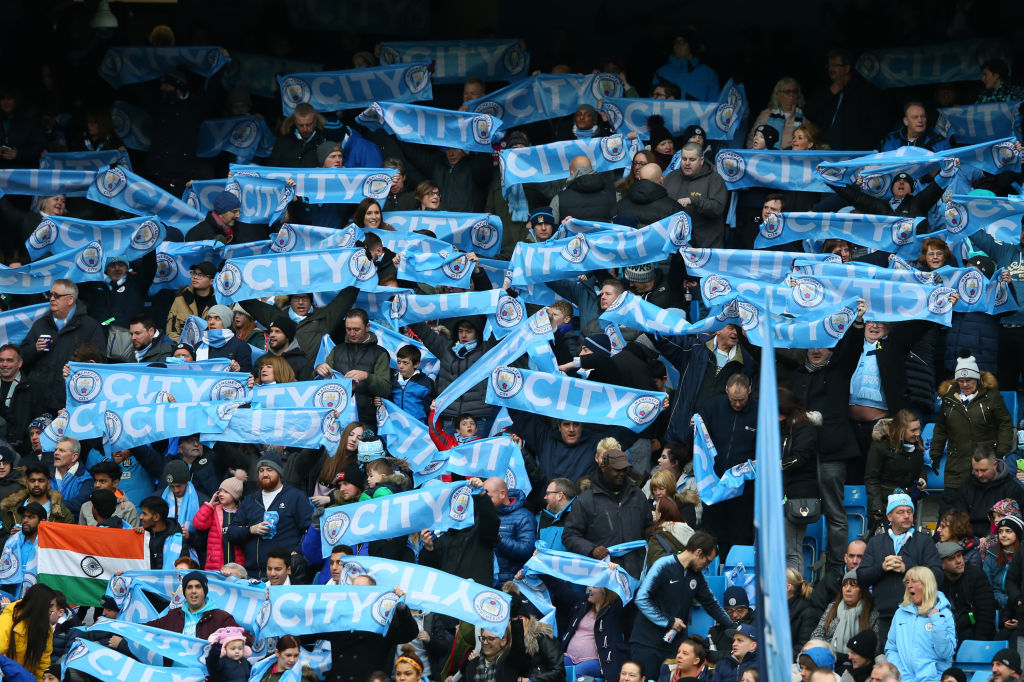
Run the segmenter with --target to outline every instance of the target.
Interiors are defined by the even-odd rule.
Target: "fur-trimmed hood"
[[[536,654],[539,650],[538,637],[545,637],[554,638],[553,628],[549,625],[538,620],[534,616],[530,616],[529,620],[524,626],[524,644],[527,653],[532,656]]]

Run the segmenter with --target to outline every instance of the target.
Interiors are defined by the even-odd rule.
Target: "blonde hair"
[[[618,440],[613,437],[606,437],[599,441],[596,447],[596,456],[599,458],[606,452],[610,450],[623,450]]]
[[[802,89],[798,83],[794,78],[787,76],[778,80],[773,89],[769,102],[769,108],[773,110],[781,107],[780,98],[781,92],[788,85],[794,85],[798,91],[794,104],[798,108],[802,108],[805,104],[805,99]]]
[[[921,605],[918,609],[918,615],[926,616],[932,608],[934,608],[937,602],[937,584],[934,575],[931,570],[923,566],[915,566],[907,571],[904,577],[903,581],[905,585],[912,580],[916,580],[921,582],[924,588],[924,593]],[[908,590],[905,589],[904,599],[901,603],[901,607],[913,604]]]
[[[810,583],[803,578],[801,574],[797,572],[794,568],[786,568],[786,575],[787,583],[794,586],[794,593],[799,595],[808,600],[812,593],[813,589]]]
[[[653,495],[654,488],[661,488],[670,494],[674,494],[677,480],[670,470],[658,470],[651,476],[650,487]]]

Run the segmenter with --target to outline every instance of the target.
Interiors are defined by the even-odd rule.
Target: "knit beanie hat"
[[[234,314],[228,306],[217,304],[209,308],[206,313],[206,317],[212,314],[220,318],[223,324],[224,328],[228,330],[232,329],[233,319]]]
[[[185,574],[181,581],[181,585],[183,590],[191,581],[196,580],[200,582],[204,593],[208,595],[209,591],[208,584],[208,578],[202,571],[194,570]]]
[[[286,314],[276,314],[270,324],[271,327],[277,327],[285,336],[290,341],[294,339],[296,332],[296,323],[291,320]]]
[[[236,503],[241,501],[242,497],[243,485],[241,480],[234,476],[227,478],[221,483],[220,488],[231,495],[235,500]]]
[[[328,140],[328,141],[323,142],[318,146],[316,151],[317,163],[318,166],[322,167],[329,155],[335,151],[342,152],[341,148],[337,142]]]
[[[961,357],[958,358],[954,375],[955,380],[964,378],[980,380],[981,376],[979,368],[976,359],[972,356]]]
[[[893,494],[888,497],[886,512],[886,516],[898,507],[903,506],[907,506],[913,509],[914,505],[912,499],[907,493],[900,489],[897,489]]]
[[[779,137],[778,131],[773,127],[766,124],[762,124],[755,129],[755,132],[761,133],[765,141],[766,149],[774,149],[778,143]]]
[[[213,209],[214,213],[221,215],[240,208],[240,200],[236,195],[228,191],[221,191],[214,198]]]
[[[269,452],[262,455],[257,464],[257,470],[261,467],[269,467],[275,470],[283,479],[284,475],[284,465],[280,456],[273,452]]]
[[[847,643],[847,648],[857,654],[868,659],[874,659],[878,645],[877,635],[872,630],[868,629],[860,632],[853,636]]]
[[[607,356],[611,356],[611,341],[607,334],[599,333],[587,337],[583,341],[583,345],[595,353]]]
[[[635,283],[643,283],[655,280],[655,268],[654,264],[648,263],[649,264],[634,265],[625,268],[624,275],[627,281]]]
[[[1013,515],[1008,515],[1003,518],[996,524],[997,528],[997,533],[999,528],[1007,527],[1015,533],[1018,542],[1024,541],[1024,521],[1019,516]]]

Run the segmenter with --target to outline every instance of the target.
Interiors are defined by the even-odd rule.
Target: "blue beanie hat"
[[[181,582],[182,588],[183,590],[193,580],[199,581],[205,594],[208,594],[209,590],[208,585],[208,578],[202,571],[194,570],[185,574]]]
[[[895,508],[902,506],[909,506],[913,511],[914,505],[912,499],[907,493],[900,489],[897,489],[893,494],[889,496],[886,509],[886,515],[890,514]]]
[[[236,209],[240,208],[240,199],[232,193],[227,191],[222,191],[215,196],[213,206],[214,212],[218,214],[224,214]]]

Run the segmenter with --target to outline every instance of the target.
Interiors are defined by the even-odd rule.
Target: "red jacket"
[[[208,570],[218,570],[225,564],[223,536],[224,518],[223,506],[220,502],[212,505],[207,501],[200,506],[193,519],[193,527],[198,530],[208,531],[206,561],[204,568]],[[240,565],[244,565],[245,558],[241,547],[235,546],[234,550],[235,554],[234,561]]]

